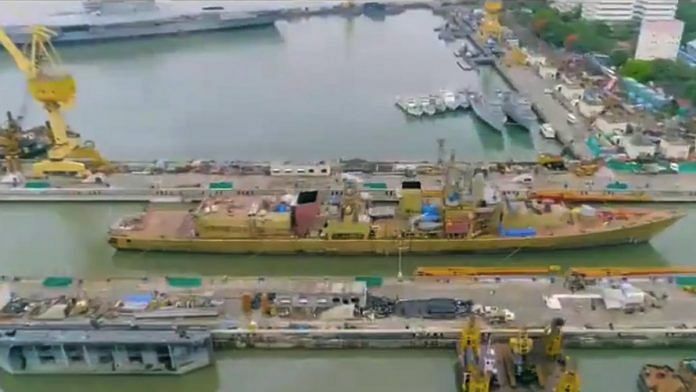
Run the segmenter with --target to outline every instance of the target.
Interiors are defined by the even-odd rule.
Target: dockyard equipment
[[[568,368],[569,359],[565,358],[562,362],[562,372],[556,385],[553,391],[556,392],[580,392],[580,388],[581,384],[579,374],[575,371]]]
[[[499,20],[500,15],[503,9],[503,4],[502,0],[486,0],[484,4],[484,16],[479,29],[479,33],[483,43],[492,38],[500,42],[503,34],[503,28]]]
[[[0,146],[3,147],[5,156],[5,168],[7,173],[10,174],[21,173],[20,161],[19,160],[21,152],[21,128],[10,112],[7,112],[7,124],[0,135]]]
[[[62,113],[63,110],[73,105],[76,95],[76,84],[74,78],[62,68],[61,61],[50,40],[57,34],[44,26],[34,26],[32,32],[31,43],[27,45],[24,51],[20,50],[7,35],[4,30],[0,29],[0,43],[13,59],[17,67],[26,77],[30,94],[38,103],[42,105],[48,116],[53,143],[48,152],[48,158],[33,165],[33,176],[43,176],[51,174],[67,174],[85,177],[90,173],[83,161],[87,161],[98,170],[108,170],[108,164],[91,143],[81,144],[80,139],[76,137],[71,137],[68,133],[68,126]]]
[[[564,320],[560,318],[554,318],[549,326],[545,330],[544,341],[545,347],[545,351],[546,355],[550,358],[559,358],[562,353],[562,340],[561,329],[564,324]]]

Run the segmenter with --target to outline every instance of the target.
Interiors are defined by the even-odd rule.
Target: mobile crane
[[[76,84],[72,75],[60,69],[60,59],[50,40],[56,33],[43,26],[34,26],[32,30],[32,36],[31,43],[26,46],[24,51],[18,48],[4,30],[0,28],[0,43],[13,59],[17,67],[26,76],[29,92],[34,99],[42,105],[48,116],[48,123],[53,141],[51,148],[47,151],[48,158],[34,164],[32,169],[34,177],[44,177],[48,175],[72,175],[80,177],[87,177],[90,173],[84,162],[89,162],[94,169],[103,170],[109,166],[108,162],[102,157],[92,144],[81,145],[79,137],[72,137],[68,132],[68,126],[62,114],[62,110],[70,107],[74,103],[76,94]]]

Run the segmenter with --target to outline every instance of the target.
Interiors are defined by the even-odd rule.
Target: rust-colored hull
[[[253,254],[321,254],[354,255],[376,254],[380,255],[395,254],[401,246],[403,253],[429,254],[448,253],[503,252],[528,249],[533,250],[577,249],[611,245],[632,244],[646,242],[680,219],[684,215],[676,214],[639,224],[629,224],[623,227],[569,235],[541,236],[526,238],[516,238],[484,237],[473,239],[426,239],[396,240],[336,240],[295,238],[281,239],[218,239],[146,237],[135,234],[125,236],[119,235],[110,235],[109,242],[114,248],[121,250],[160,251],[200,253]]]

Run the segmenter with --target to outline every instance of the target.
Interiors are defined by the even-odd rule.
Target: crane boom
[[[103,166],[107,163],[92,146],[81,146],[79,139],[70,137],[68,133],[68,127],[61,110],[71,106],[75,99],[76,93],[76,85],[73,76],[61,70],[61,61],[50,40],[57,34],[45,26],[34,26],[32,30],[31,44],[24,50],[20,50],[4,30],[0,28],[0,42],[16,63],[17,67],[26,77],[29,91],[33,98],[42,105],[48,116],[53,145],[48,151],[48,159],[34,164],[34,175],[39,176],[44,176],[48,174],[74,174],[80,176],[85,176],[90,174],[82,162],[70,160],[75,158],[79,159],[86,158]]]

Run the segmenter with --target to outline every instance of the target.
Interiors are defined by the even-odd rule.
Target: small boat
[[[461,91],[456,93],[456,95],[459,106],[459,108],[464,109],[470,109],[471,105],[469,101],[468,92],[466,91]]]
[[[441,90],[441,98],[448,110],[457,110],[460,106],[460,102],[457,97],[456,94],[450,91],[443,90],[442,92]]]
[[[551,125],[547,123],[545,123],[540,126],[540,132],[544,138],[549,139],[555,139],[556,135],[555,131]]]
[[[409,115],[416,116],[418,117],[423,115],[423,109],[422,107],[416,99],[410,98],[405,104],[405,110]]]
[[[442,98],[436,95],[431,95],[430,98],[431,103],[433,104],[435,108],[438,113],[444,112],[447,110],[447,106]]]
[[[428,115],[434,115],[436,112],[436,108],[434,105],[431,101],[429,97],[424,97],[420,99],[420,102],[423,112]]]

